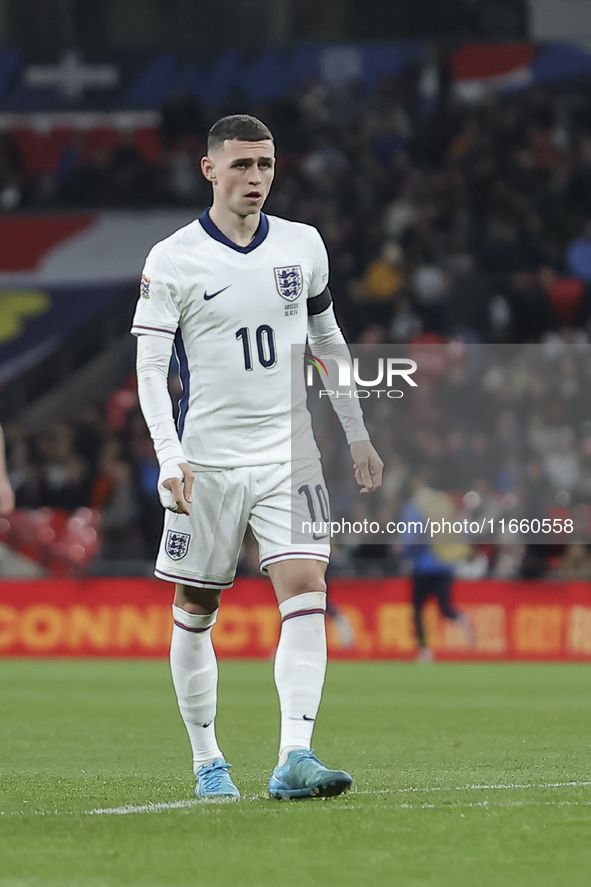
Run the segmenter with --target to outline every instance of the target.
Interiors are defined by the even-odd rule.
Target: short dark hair
[[[245,114],[237,114],[223,117],[212,126],[208,134],[207,147],[208,153],[222,146],[225,140],[257,141],[266,140],[274,141],[273,136],[268,127],[256,117]]]

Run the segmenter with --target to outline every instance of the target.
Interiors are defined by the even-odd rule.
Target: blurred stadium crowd
[[[266,211],[317,226],[327,244],[331,262],[331,283],[337,314],[350,342],[365,344],[462,341],[466,343],[546,343],[547,347],[588,343],[591,317],[591,97],[586,87],[553,90],[536,87],[474,106],[455,101],[444,83],[438,101],[430,101],[416,76],[384,80],[374,95],[364,95],[353,81],[334,90],[315,79],[281,102],[254,105],[237,93],[222,107],[204,107],[180,90],[172,94],[162,109],[159,160],[149,160],[132,134],[123,135],[113,151],[91,146],[81,135],[63,147],[56,169],[31,178],[23,176],[18,143],[6,133],[0,143],[0,202],[4,209],[141,208],[209,205],[209,192],[198,167],[209,125],[223,113],[248,112],[261,117],[274,132],[278,151],[277,177]],[[6,428],[9,466],[19,507],[90,508],[102,509],[103,560],[138,560],[152,558],[162,523],[156,492],[157,466],[131,383],[104,404],[90,406],[75,425],[61,425],[33,438],[16,425]],[[589,422],[561,433],[572,398],[585,397],[588,375],[569,386],[569,360],[558,361],[562,390],[559,400],[540,390],[534,374],[521,383],[520,399],[500,405],[488,431],[460,440],[435,402],[418,404],[404,445],[438,463],[438,485],[448,489],[482,481],[488,486],[483,495],[507,493],[519,484],[542,491],[546,510],[562,492],[576,503],[591,503]],[[418,463],[396,448],[394,430],[382,425],[388,441],[375,440],[391,457],[385,487],[404,498]],[[539,548],[540,573],[573,555]],[[496,469],[486,478],[475,469],[459,483],[452,473],[486,461]],[[526,403],[545,399],[549,413],[529,408],[525,429],[517,421]],[[344,570],[355,570],[362,554],[354,549],[341,557]],[[580,573],[591,576],[588,550],[582,546]],[[506,569],[518,572],[527,558],[521,550]],[[383,570],[400,570],[400,562],[387,551]],[[447,387],[469,385],[458,368]],[[502,458],[489,459],[491,446],[500,447]],[[242,568],[252,569],[247,549]]]
[[[374,378],[378,356],[411,358],[417,361],[416,388],[395,401],[368,389],[363,402],[367,426],[385,462],[383,486],[373,497],[358,497],[348,471],[348,452],[338,432],[338,423],[325,398],[312,398],[315,434],[319,444],[336,515],[339,520],[375,522],[376,528],[404,519],[409,505],[425,501],[425,489],[447,492],[447,511],[437,513],[421,508],[422,518],[476,521],[476,537],[457,536],[455,541],[478,541],[478,555],[458,550],[459,570],[466,576],[491,575],[505,577],[520,573],[532,577],[550,570],[560,577],[590,576],[591,568],[588,544],[591,539],[591,428],[587,394],[591,368],[589,350],[555,340],[526,346],[471,344],[453,340],[444,344],[416,342],[406,348],[352,349],[359,360],[363,378]],[[385,570],[393,552],[386,546],[375,547],[381,536],[359,533],[361,557],[383,557]],[[542,520],[547,531],[555,519],[560,527],[567,518],[573,522],[568,534],[558,533],[551,542],[573,543],[564,559],[564,544],[547,545],[550,536],[541,532]],[[522,520],[532,531],[514,529]]]
[[[331,256],[331,279],[341,318],[352,341],[408,341],[422,331],[486,341],[537,341],[545,334],[564,326],[585,330],[591,314],[587,284],[591,279],[591,103],[587,89],[554,92],[539,86],[477,107],[443,97],[432,107],[417,91],[416,78],[384,79],[374,96],[363,95],[354,82],[332,91],[320,80],[309,81],[295,96],[263,106],[237,94],[222,107],[202,108],[194,97],[177,90],[161,109],[159,161],[147,160],[155,153],[131,133],[121,134],[119,143],[110,149],[81,134],[63,146],[55,171],[21,177],[18,141],[5,132],[0,145],[0,198],[5,208],[139,208],[184,205],[204,207],[211,197],[199,168],[209,124],[227,111],[250,112],[268,122],[276,137],[279,173],[266,210],[318,226]]]

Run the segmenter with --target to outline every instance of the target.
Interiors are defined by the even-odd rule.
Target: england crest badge
[[[186,533],[180,533],[168,529],[166,538],[165,547],[166,554],[173,560],[180,560],[187,554],[190,540],[192,534]]]
[[[274,268],[274,272],[278,291],[281,297],[290,302],[295,301],[301,294],[303,290],[303,277],[302,270],[300,265],[293,266]]]

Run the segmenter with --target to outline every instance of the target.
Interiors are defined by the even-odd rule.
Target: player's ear
[[[207,180],[211,182],[215,182],[215,178],[214,166],[212,161],[210,157],[207,155],[201,158],[201,169],[204,176]]]

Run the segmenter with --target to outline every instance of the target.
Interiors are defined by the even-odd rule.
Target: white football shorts
[[[320,462],[317,458],[302,461],[223,469],[205,469],[194,466],[195,478],[190,516],[166,511],[163,534],[154,574],[163,580],[200,587],[223,590],[232,586],[244,535],[249,523],[258,544],[260,570],[265,573],[269,564],[290,559],[315,559],[328,563],[330,554],[330,536],[323,524],[329,520],[328,496]]]

